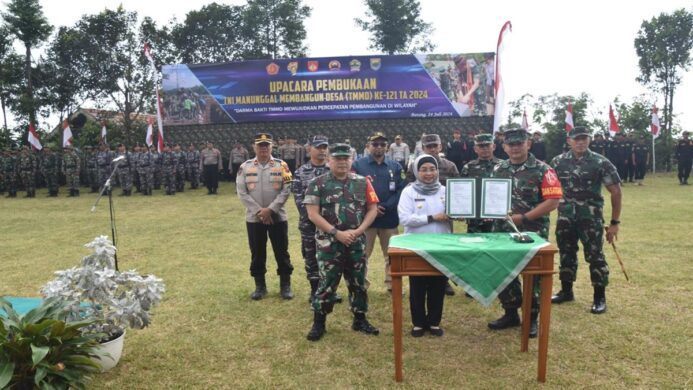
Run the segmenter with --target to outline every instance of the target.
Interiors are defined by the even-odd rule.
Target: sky
[[[435,28],[431,37],[436,53],[495,52],[499,31],[505,21],[510,20],[513,26],[508,55],[513,66],[505,75],[507,100],[514,100],[527,93],[537,96],[550,94],[577,95],[586,91],[594,100],[593,114],[608,119],[608,105],[616,99],[630,103],[635,96],[645,94],[651,102],[663,107],[663,99],[634,80],[639,74],[638,61],[633,42],[643,20],[681,8],[693,10],[690,0],[670,0],[625,2],[585,0],[578,2],[552,1],[480,1],[420,0],[423,19]],[[313,11],[306,21],[308,56],[321,57],[377,54],[369,46],[369,35],[356,26],[354,19],[365,15],[363,0],[303,0]],[[41,0],[45,15],[54,26],[73,25],[81,15],[94,13],[123,4],[124,9],[137,11],[141,17],[147,15],[161,23],[168,23],[172,18],[182,21],[188,11],[198,9],[212,1],[177,0],[157,1],[127,0],[114,1],[96,0]],[[693,66],[684,76],[674,98],[674,113],[678,116],[676,122],[686,129],[693,130]],[[219,1],[220,3],[241,4],[245,1]]]

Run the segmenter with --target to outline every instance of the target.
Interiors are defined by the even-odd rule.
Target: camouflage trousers
[[[301,237],[301,250],[304,261],[307,278],[309,280],[319,280],[320,276],[316,255],[316,240],[315,236],[316,232],[316,226],[308,219],[307,215],[300,215],[298,227]]]
[[[20,172],[20,176],[22,184],[27,192],[35,191],[35,174],[33,171],[29,170],[23,170],[21,171]]]
[[[151,167],[139,167],[137,170],[140,181],[140,190],[148,192],[152,190],[153,186],[153,173]]]
[[[368,309],[368,301],[366,279],[365,236],[363,235],[350,246],[346,246],[329,235],[320,232],[316,237],[317,247],[317,260],[320,276],[319,285],[312,302],[312,309],[318,313],[327,314],[332,312],[336,299],[336,293],[340,280],[343,276],[348,286],[350,308],[353,313],[366,313]]]
[[[132,174],[129,168],[120,167],[117,173],[119,182],[121,187],[123,191],[130,191],[132,187],[133,181]]]
[[[153,169],[153,181],[154,189],[158,189],[157,190],[161,188],[162,178],[162,170],[160,166],[156,165],[155,165]]]
[[[90,188],[94,190],[98,190],[99,186],[98,177],[98,172],[96,169],[92,168],[88,168],[87,171],[87,177],[88,183]]]
[[[162,170],[162,183],[165,191],[168,195],[170,193],[175,194],[176,190],[176,177],[174,169],[168,169],[164,167]]]
[[[110,168],[111,167],[105,166],[99,166],[98,170],[97,171],[97,179],[98,177],[97,185],[99,188],[104,185],[111,173]]]
[[[16,193],[17,189],[17,178],[14,172],[6,172],[3,179],[4,183],[4,189],[10,193]]]
[[[66,181],[66,186],[71,190],[78,190],[80,185],[80,171],[77,169],[66,169],[65,173]]]
[[[589,263],[590,277],[593,286],[604,287],[608,285],[609,269],[603,251],[604,233],[603,222],[602,218],[582,219],[567,218],[559,215],[556,228],[556,238],[560,256],[559,278],[562,282],[575,282],[578,265],[577,253],[578,249],[578,240],[582,243],[585,260]]]
[[[522,304],[522,286],[519,277],[515,277],[511,282],[498,296],[500,302],[504,309],[519,309]],[[540,281],[539,277],[535,275],[534,279],[532,295],[532,312],[537,313],[539,309],[539,303]],[[535,232],[543,238],[548,240],[548,234],[543,227],[538,229],[523,229],[523,231],[529,231],[540,230]]]
[[[198,167],[195,165],[193,165],[187,168],[187,177],[188,179],[191,183],[191,187],[194,188],[198,188],[199,186],[199,177],[200,179],[199,171]]]
[[[50,193],[51,192],[57,192],[59,189],[59,181],[58,172],[54,171],[46,171],[44,175],[46,182],[46,186]]]
[[[178,192],[183,192],[185,187],[185,168],[178,168],[176,172],[175,179],[175,185]]]

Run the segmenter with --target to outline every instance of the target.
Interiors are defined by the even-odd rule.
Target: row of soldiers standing
[[[16,197],[20,185],[26,192],[26,197],[35,197],[37,172],[42,175],[46,183],[50,197],[58,197],[60,175],[64,176],[71,196],[79,196],[81,158],[71,146],[65,147],[63,153],[59,154],[50,148],[44,148],[41,154],[35,153],[26,146],[21,151],[11,150],[3,150],[0,156],[0,193],[8,192],[7,197]]]

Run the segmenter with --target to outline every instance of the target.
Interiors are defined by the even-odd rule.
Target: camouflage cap
[[[589,136],[591,135],[589,131],[583,126],[576,126],[570,131],[569,136],[569,137],[573,139],[576,138],[580,136]]]
[[[349,145],[342,143],[336,143],[338,144],[334,144],[329,147],[330,156],[335,157],[351,157],[351,149]]]
[[[529,138],[527,131],[521,128],[513,129],[504,131],[504,143],[508,144],[519,143],[525,141]]]
[[[474,141],[475,145],[481,145],[492,144],[493,142],[493,136],[490,134],[479,134],[474,137]]]
[[[381,132],[375,132],[367,139],[372,142],[373,141],[380,139],[384,139],[386,141],[389,139]]]
[[[441,140],[438,134],[425,134],[421,139],[422,146],[432,145],[435,144],[439,145],[441,144]]]

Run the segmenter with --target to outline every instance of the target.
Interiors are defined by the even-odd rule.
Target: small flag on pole
[[[107,134],[106,121],[102,122],[102,127],[100,137],[100,142],[107,145],[108,144],[107,139]]]
[[[163,106],[159,95],[159,91],[158,80],[155,84],[157,119],[158,130],[157,145],[160,154],[163,150],[164,146],[164,136],[163,121],[162,117],[163,113]],[[157,74],[155,63],[151,52],[151,48],[149,44],[145,42],[144,47],[144,54],[150,63],[153,72]]]
[[[152,122],[153,122],[151,118],[147,119],[148,124],[145,142],[148,147],[151,147],[153,144],[153,129]]]
[[[609,130],[610,134],[613,138],[616,134],[620,132],[620,129],[612,107],[610,103],[609,110]]]
[[[653,138],[657,138],[660,134],[660,124],[658,116],[658,110],[656,106],[653,106],[651,118],[651,131]]]
[[[33,123],[29,123],[29,131],[27,140],[32,146],[35,150],[42,150],[42,146],[40,142],[38,134],[35,129]]]
[[[574,127],[572,103],[569,101],[567,109],[565,112],[565,131],[569,133]]]
[[[67,119],[66,118],[63,122],[63,139],[62,144],[63,148],[70,146],[72,146],[73,142],[73,135]]]
[[[529,131],[529,127],[527,115],[526,110],[524,110],[522,121],[522,128],[527,131]]]
[[[508,39],[512,30],[512,26],[510,21],[506,21],[499,34],[497,45],[495,69],[494,92],[495,102],[493,132],[494,134],[499,131],[505,107],[505,93],[506,83],[502,76],[504,75],[507,66],[505,62],[505,56],[508,44]]]

